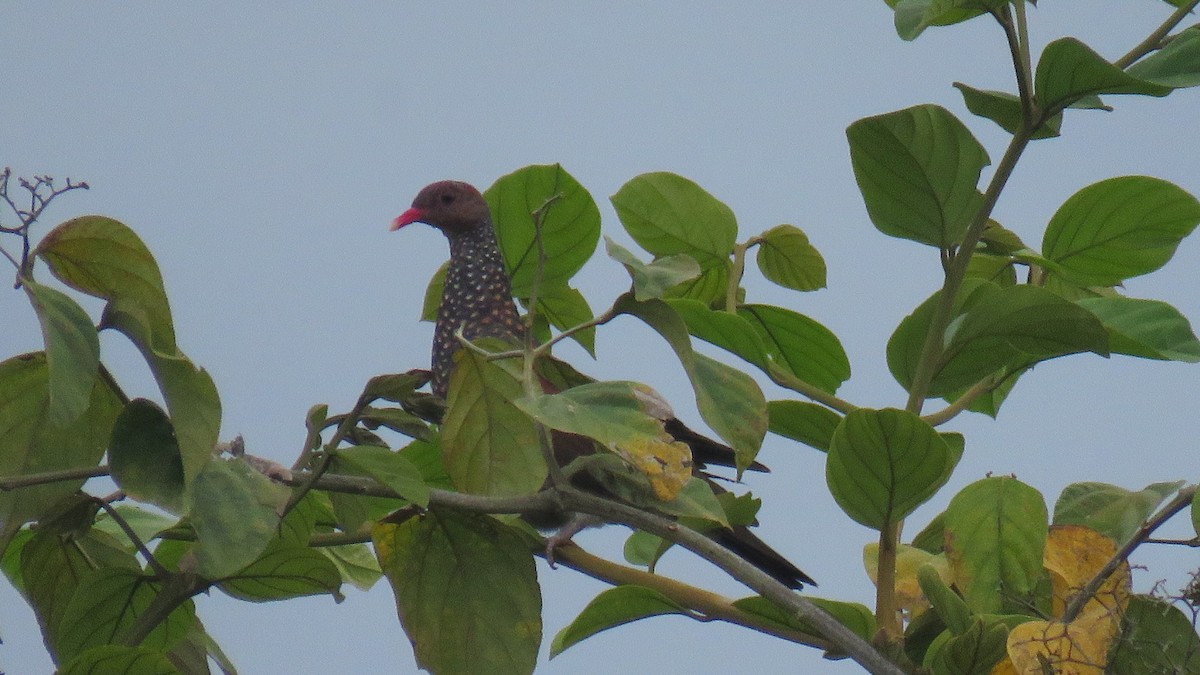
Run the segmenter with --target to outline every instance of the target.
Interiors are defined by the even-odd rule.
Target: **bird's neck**
[[[493,227],[490,223],[449,237],[450,257],[435,333],[433,352],[434,393],[444,397],[453,365],[453,356],[460,345],[455,334],[460,331],[467,340],[488,337],[519,339],[524,336],[524,324],[512,299],[511,281],[498,246]]]

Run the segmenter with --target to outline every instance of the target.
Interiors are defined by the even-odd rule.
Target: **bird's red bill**
[[[421,221],[425,214],[423,210],[416,207],[412,207],[396,218],[392,223],[390,230],[394,231],[414,222]]]

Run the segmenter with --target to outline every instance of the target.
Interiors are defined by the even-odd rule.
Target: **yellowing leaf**
[[[931,565],[948,585],[952,577],[945,554],[934,554],[906,545],[900,545],[896,556],[896,568],[895,587],[899,608],[914,617],[920,614],[930,607],[930,603],[925,597],[918,582],[917,571],[925,564]],[[873,583],[877,583],[878,573],[878,543],[870,543],[865,546],[863,556],[865,568]]]
[[[674,500],[692,477],[692,457],[690,449],[686,444],[678,441],[655,440],[643,437],[611,447],[614,451],[648,477],[657,498],[663,501]]]
[[[1073,623],[1067,624],[1057,621],[1032,621],[1014,627],[1009,634],[1007,648],[1016,673],[1023,675],[1040,675],[1046,671],[1044,664],[1049,666],[1049,671],[1062,675],[1103,675],[1109,646],[1117,631],[1117,625],[1107,613],[1083,613]]]
[[[1050,528],[1044,554],[1044,567],[1051,572],[1053,588],[1053,613],[1061,617],[1072,596],[1086,585],[1116,552],[1116,542],[1087,527],[1076,525],[1059,525]],[[1085,607],[1083,613],[1106,614],[1116,624],[1128,603],[1131,590],[1131,576],[1128,563],[1124,562],[1104,583]]]

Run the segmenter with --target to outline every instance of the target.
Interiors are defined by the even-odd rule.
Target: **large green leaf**
[[[1034,89],[1039,104],[1045,110],[1057,110],[1086,95],[1101,94],[1138,94],[1161,96],[1168,94],[1173,88],[1138,79],[1110,63],[1085,44],[1074,38],[1061,38],[1050,43],[1043,51],[1036,68]]]
[[[1100,181],[1078,191],[1059,208],[1047,226],[1042,243],[1042,254],[1061,268],[1070,280],[1084,285],[1114,286],[1129,278],[1149,273],[1163,266],[1173,255],[1180,241],[1194,230],[1200,220],[1200,204],[1195,197],[1170,182],[1146,176],[1123,176]]]
[[[894,22],[898,35],[903,39],[908,41],[915,40],[927,27],[954,25],[982,15],[987,9],[1004,5],[1010,0],[887,0],[894,10]]]
[[[982,202],[977,186],[982,168],[990,163],[987,153],[966,127],[946,109],[932,105],[923,105],[856,121],[847,130],[853,169],[869,215],[875,226],[883,233],[943,248],[958,244]]]
[[[84,574],[64,611],[58,632],[52,636],[59,659],[65,662],[91,648],[107,644],[115,644],[149,608],[164,587],[163,583],[142,575],[137,571],[120,568],[99,568]],[[194,603],[189,599],[181,603],[138,644],[142,646],[165,651],[182,639],[195,619]]]
[[[88,408],[99,363],[99,342],[97,332],[86,312],[70,297],[56,290],[27,279],[21,282],[38,317],[42,330],[49,376],[49,407],[47,411],[48,421],[57,426],[66,426],[78,419]]]
[[[149,329],[153,348],[168,353],[175,351],[175,338],[168,301],[158,266],[149,250],[133,230],[118,221],[100,216],[84,216],[67,221],[47,233],[35,251],[47,264],[54,275],[72,288],[109,301],[137,307]]]
[[[1146,358],[1190,362],[1200,361],[1200,344],[1187,319],[1176,309],[1165,302],[1115,296],[1079,299],[1077,303],[1097,316],[1109,333],[1111,352]]]
[[[442,428],[441,441],[445,466],[456,488],[460,491],[495,496],[529,495],[541,488],[548,474],[533,422],[513,403],[525,394],[511,362],[490,361],[470,349],[460,349],[455,357],[457,364],[450,381],[448,406]]]
[[[672,347],[688,375],[695,392],[698,409],[707,424],[736,451],[738,468],[743,470],[751,464],[760,447],[768,426],[766,400],[756,382],[747,374],[693,351],[686,325],[681,317],[665,301],[657,300],[638,302],[628,292],[614,303],[615,311],[635,316],[654,328]]]
[[[615,445],[646,440],[658,440],[664,436],[662,417],[671,414],[656,392],[639,383],[624,381],[607,381],[581,385],[557,394],[546,394],[531,400],[525,397],[516,401],[519,408],[550,428],[587,436],[607,445]]]
[[[552,198],[558,197],[543,213],[541,235],[545,258],[541,281],[544,287],[564,286],[592,255],[600,236],[600,213],[588,191],[558,164],[529,166],[499,178],[484,194],[495,220],[498,242],[511,274],[514,295],[523,298],[529,297],[538,274],[539,249],[536,242],[537,226],[533,214],[540,209]]]
[[[532,555],[523,536],[488,516],[462,514],[434,507],[423,515],[411,517],[400,523],[384,522],[375,527],[373,538],[378,560],[395,594],[400,621],[414,649],[418,667],[437,673],[524,674],[533,672],[541,637],[541,599]]]
[[[1068,354],[1090,351],[1108,356],[1108,336],[1099,320],[1090,312],[1044,289],[1025,285],[1002,287],[975,279],[967,279],[959,293],[951,321],[941,342],[943,347],[929,388],[929,395],[943,397],[957,393],[990,375],[1014,372],[1036,362]],[[940,290],[903,320],[889,340],[887,354],[889,368],[898,381],[908,389],[916,370],[934,306],[940,299]]]
[[[738,307],[738,315],[746,319],[761,336],[773,361],[801,379],[827,392],[834,393],[850,376],[850,363],[841,343],[833,332],[815,320],[790,310],[770,305],[749,304]]]
[[[90,392],[90,401],[84,414],[66,427],[50,423],[50,373],[45,354],[40,352],[12,357],[0,363],[0,476],[20,476],[64,469],[94,467],[102,457],[121,404],[118,395],[103,377],[96,379]],[[61,498],[77,491],[84,481],[64,481],[0,492],[0,552],[4,549],[8,540],[24,523],[38,518]]]
[[[554,638],[550,647],[550,657],[553,658],[575,644],[602,631],[644,618],[672,614],[690,616],[687,609],[655,590],[635,585],[622,585],[603,591],[590,602],[571,623],[564,627]]]
[[[121,568],[135,572],[141,568],[134,555],[104,545],[92,532],[82,537],[66,538],[42,528],[23,543],[17,556],[19,577],[13,579],[37,616],[38,622],[45,636],[56,636],[65,611],[80,582],[81,575],[98,566]],[[47,645],[53,650],[53,644],[47,639]]]
[[[198,544],[196,551],[200,574],[211,579],[222,578],[246,566],[258,558],[277,534],[281,512],[291,493],[287,488],[272,481],[240,458],[226,460],[212,455],[209,462],[193,481],[187,498],[188,516],[195,530]]]
[[[1200,85],[1200,27],[1193,26],[1175,35],[1164,47],[1129,67],[1126,71],[1132,76],[1145,81],[1176,88],[1190,87]]]
[[[123,408],[114,425],[108,453],[112,478],[127,494],[137,500],[157,505],[172,513],[182,513],[184,498],[184,478],[179,446],[169,419],[158,405],[146,399],[134,399]]]
[[[1152,484],[1137,492],[1127,490],[1111,484],[1095,482],[1074,483],[1064,488],[1054,508],[1053,525],[1076,524],[1088,527],[1112,539],[1119,545],[1124,544],[1164,500],[1183,485],[1182,481]]]
[[[626,183],[610,198],[622,223],[639,245],[657,257],[686,254],[695,259],[704,270],[727,263],[735,245],[737,234],[736,218],[730,208],[692,181],[674,173],[659,172],[639,175]]]
[[[674,298],[666,301],[683,319],[690,334],[705,341],[724,349],[765,371],[769,361],[766,343],[748,320],[740,315],[721,310],[714,310],[704,303],[694,299]]]
[[[854,520],[873,529],[881,530],[905,517],[937,491],[949,477],[958,457],[931,426],[912,413],[895,409],[874,410],[858,409],[849,413],[838,426],[830,442],[826,467],[826,477],[831,493],[841,508]]]
[[[133,647],[114,645],[101,645],[79,654],[64,665],[58,672],[62,675],[92,675],[96,673],[110,673],[124,675],[177,675],[181,673],[162,651],[141,646]]]
[[[98,216],[85,216],[68,221],[49,232],[36,250],[57,278],[75,289],[108,300],[101,321],[101,328],[113,328],[126,335],[139,349],[148,363],[163,394],[180,444],[186,477],[189,481],[201,470],[217,441],[220,423],[220,399],[208,373],[192,364],[177,348],[171,314],[158,266],[149,250],[132,230],[116,220]]]
[[[1123,632],[1120,639],[1109,653],[1109,673],[1170,673],[1174,675],[1200,675],[1200,638],[1193,623],[1194,618],[1177,607],[1163,600],[1145,595],[1133,595],[1122,617]]]
[[[1024,125],[1024,115],[1020,98],[1010,93],[997,91],[976,89],[965,84],[956,82],[953,86],[959,89],[966,106],[971,113],[991,120],[1012,135]],[[1037,139],[1056,137],[1060,135],[1062,113],[1060,112],[1052,116],[1033,133],[1032,138]]]
[[[760,235],[760,241],[756,259],[760,270],[767,279],[783,287],[801,291],[811,291],[826,287],[826,267],[824,259],[816,248],[810,244],[807,235],[796,226],[784,224],[774,227]]]
[[[254,602],[272,601],[328,593],[339,603],[343,598],[340,592],[341,574],[333,562],[319,551],[302,545],[274,543],[256,560],[244,568],[223,579],[218,587],[233,597]]]
[[[1037,490],[1013,478],[995,477],[980,480],[966,487],[953,498],[945,513],[943,521],[947,555],[956,585],[974,613],[1002,613],[1009,608],[1027,611],[1031,596],[1042,575],[1043,552],[1048,531],[1047,512],[1043,498]]]

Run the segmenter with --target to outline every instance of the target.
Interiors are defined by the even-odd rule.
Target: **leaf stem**
[[[170,577],[171,573],[159,562],[125,519],[107,500],[96,498],[96,502],[122,530],[143,556],[159,578],[164,580]]]

